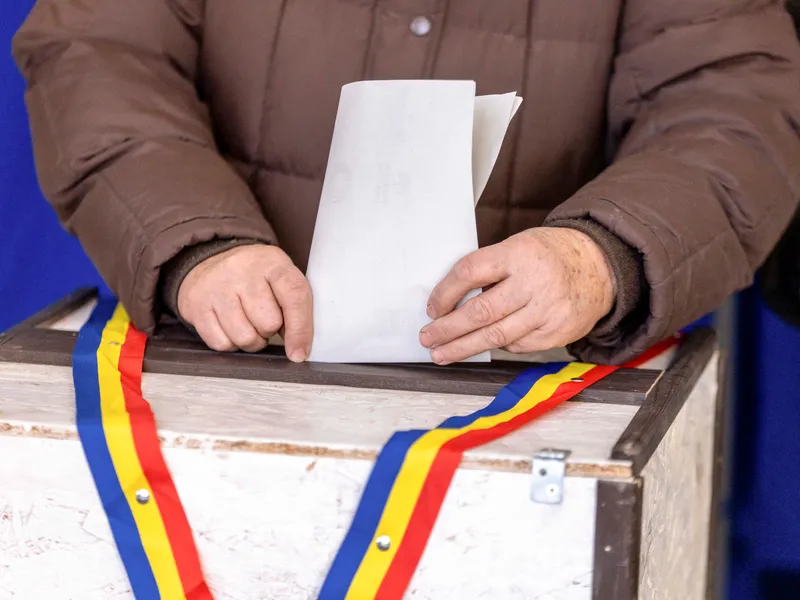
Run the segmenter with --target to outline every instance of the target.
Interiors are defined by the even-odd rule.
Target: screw
[[[139,504],[147,504],[150,499],[150,492],[146,489],[143,488],[136,491],[135,495],[136,499]]]
[[[390,537],[386,535],[381,535],[376,540],[376,546],[379,550],[383,551],[387,551],[391,546],[391,541]]]

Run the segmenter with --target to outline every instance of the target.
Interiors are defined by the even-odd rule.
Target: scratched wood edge
[[[639,475],[671,426],[715,352],[716,346],[716,335],[711,327],[701,327],[694,330],[683,339],[670,366],[660,375],[637,412],[613,448],[611,456],[612,460],[627,460],[632,462],[634,475]]]
[[[431,364],[408,365],[311,363],[296,364],[288,361],[280,348],[271,348],[260,354],[232,353],[214,353],[186,331],[168,325],[148,339],[143,368],[145,373],[150,373],[227,378],[415,392],[465,394],[493,397],[527,367],[524,363],[496,361],[486,365],[462,364],[443,367]],[[77,336],[75,332],[47,329],[42,325],[52,322],[78,308],[97,293],[90,288],[80,290],[61,300],[0,336],[0,361],[55,366],[71,366],[71,356]],[[644,369],[620,369],[575,396],[576,401],[625,405],[640,405],[660,375],[660,371]]]
[[[220,452],[271,454],[315,458],[375,461],[379,451],[353,448],[335,448],[319,445],[242,439],[219,436],[205,436],[159,431],[159,439],[161,448],[179,448]],[[68,426],[46,425],[17,421],[0,421],[0,436],[75,441],[79,440],[76,428]],[[610,480],[629,478],[631,474],[631,464],[624,461],[590,462],[567,460],[566,475],[572,477],[604,478]],[[490,456],[472,456],[466,454],[459,468],[517,473],[531,473],[532,459],[508,459]]]
[[[722,580],[725,574],[723,561],[727,545],[721,517],[724,513],[725,495],[724,487],[728,473],[725,457],[729,441],[726,424],[726,404],[730,390],[730,375],[731,361],[728,351],[721,351],[719,360],[718,385],[715,407],[712,478],[711,507],[709,530],[709,542],[706,577],[706,599],[715,600],[722,597]]]
[[[0,332],[0,346],[10,339],[21,333],[35,328],[49,322],[53,322],[61,318],[65,317],[71,312],[96,296],[97,292],[96,288],[87,287],[83,287],[52,303],[40,311],[3,332]]]
[[[634,478],[628,481],[599,480],[597,485],[596,522],[593,567],[592,600],[635,600],[638,596],[640,557],[643,487],[641,478]]]

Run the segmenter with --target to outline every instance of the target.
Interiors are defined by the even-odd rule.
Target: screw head
[[[571,382],[577,383],[581,383],[584,382],[584,379],[580,377],[576,377],[571,379]]]
[[[380,535],[376,540],[376,546],[379,550],[383,551],[387,551],[391,546],[391,538],[387,535]]]
[[[135,495],[136,501],[140,504],[145,504],[149,502],[151,496],[149,490],[143,488],[136,491]]]

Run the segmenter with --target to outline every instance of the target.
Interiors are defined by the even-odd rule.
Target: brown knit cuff
[[[180,318],[178,307],[178,295],[180,287],[184,279],[193,268],[208,258],[238,246],[257,244],[264,244],[263,241],[248,239],[215,239],[210,241],[201,243],[185,248],[161,268],[160,284],[161,292],[160,296],[165,307],[173,315]]]
[[[581,347],[588,346],[613,347],[620,343],[625,334],[633,330],[636,326],[638,308],[646,294],[647,287],[641,255],[615,235],[601,225],[590,219],[565,219],[546,223],[546,227],[561,227],[574,229],[588,235],[605,253],[616,280],[616,298],[615,305],[607,316],[600,320],[590,334],[570,348],[573,352],[581,353]]]

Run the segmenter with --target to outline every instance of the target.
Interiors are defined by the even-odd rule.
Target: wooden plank
[[[642,543],[640,552],[641,568],[639,584],[639,600],[660,600],[664,598],[674,598],[682,600],[706,600],[712,492],[714,473],[714,440],[715,410],[718,394],[718,362],[715,357],[707,365],[668,431],[641,472],[644,485],[642,504]]]
[[[245,452],[318,456],[372,460],[391,434],[399,430],[433,427],[451,415],[467,414],[489,403],[491,397],[321,386],[291,383],[158,374],[148,373],[143,377],[143,392],[154,411],[164,447],[197,447]],[[630,463],[606,460],[614,444],[637,410],[636,406],[573,402],[559,407],[518,431],[466,454],[465,467],[530,473],[533,453],[549,446],[573,451],[568,466],[571,475],[621,477],[630,476]],[[0,363],[0,433],[13,436],[74,438],[74,391],[70,367]]]
[[[710,328],[698,328],[689,334],[682,342],[670,367],[660,376],[638,412],[614,448],[611,458],[621,460],[630,460],[634,466],[634,472],[638,474],[650,458],[671,426],[714,353],[716,342],[714,331]]]
[[[321,582],[350,522],[371,466],[367,461],[166,448],[164,454],[191,525],[206,575],[217,600],[269,599],[274,600],[312,600],[317,598]],[[422,600],[490,598],[494,600],[542,599],[587,600],[590,596],[596,483],[594,479],[567,478],[564,503],[557,506],[535,504],[529,499],[530,475],[462,470],[456,473],[422,560],[410,584],[407,597]],[[78,441],[9,438],[0,436],[0,455],[14,457],[0,462],[0,598],[69,598],[84,600],[128,599],[132,597]]]
[[[730,472],[726,459],[729,441],[728,419],[733,412],[725,410],[729,397],[731,360],[726,352],[720,352],[719,364],[718,390],[714,404],[714,416],[713,467],[709,535],[707,579],[705,597],[710,600],[721,599],[724,587],[726,550],[728,546],[726,514],[726,486]]]
[[[517,362],[495,362],[487,364],[460,364],[443,367],[431,364],[401,365],[384,364],[364,365],[320,363],[295,364],[286,359],[283,349],[271,347],[258,354],[236,353],[217,353],[210,350],[199,340],[173,328],[169,332],[155,335],[148,342],[144,363],[144,372],[205,377],[218,377],[241,380],[269,381],[404,391],[494,396],[528,366]],[[77,335],[70,331],[34,328],[17,331],[0,342],[0,362],[69,366]],[[580,393],[574,400],[589,402],[640,405],[658,377],[659,371],[636,369],[621,369]]]
[[[627,481],[599,480],[597,488],[593,575],[593,600],[636,600],[638,591],[641,527],[642,493],[642,483],[640,479]]]

